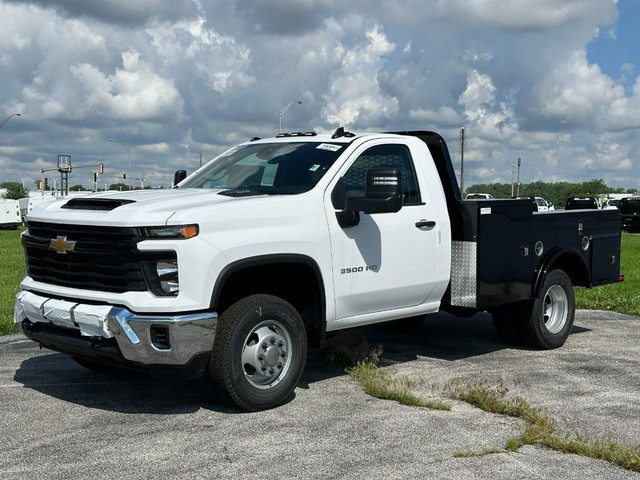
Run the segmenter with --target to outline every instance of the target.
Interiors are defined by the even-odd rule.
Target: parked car
[[[619,206],[618,208],[622,218],[623,229],[630,232],[640,230],[640,196],[636,197],[626,197],[620,200]]]
[[[527,196],[514,197],[520,199],[531,199],[533,205],[534,211],[538,212],[555,211],[555,206],[541,197]]]
[[[607,200],[604,204],[602,208],[605,209],[618,209],[620,203],[620,199],[619,199],[612,198]]]
[[[565,210],[588,209],[599,209],[600,207],[598,200],[594,197],[572,197],[567,200],[565,206]]]
[[[495,198],[490,194],[486,193],[468,193],[465,197],[466,200],[491,199]]]
[[[543,212],[544,211],[555,211],[555,206],[541,197],[534,197],[536,202],[537,211]]]

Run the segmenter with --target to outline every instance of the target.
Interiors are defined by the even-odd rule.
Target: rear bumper
[[[636,228],[640,227],[640,215],[633,215],[623,214],[622,216],[622,220],[623,228],[626,229],[632,228]]]
[[[180,315],[138,315],[124,308],[99,305],[83,304],[43,297],[24,290],[17,295],[14,311],[14,321],[24,335],[48,348],[105,363],[127,366],[158,366],[187,367],[199,358],[207,358],[213,346],[217,321],[217,313],[213,311]]]

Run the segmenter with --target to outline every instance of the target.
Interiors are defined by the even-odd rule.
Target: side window
[[[372,168],[395,168],[400,170],[402,179],[403,195],[403,205],[421,204],[421,197],[411,155],[408,147],[404,145],[389,144],[371,147],[358,157],[343,177],[343,181],[347,192],[354,191],[360,191],[364,192],[366,176],[367,171]]]

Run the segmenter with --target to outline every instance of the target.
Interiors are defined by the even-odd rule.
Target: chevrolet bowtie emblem
[[[76,245],[76,241],[68,241],[66,236],[57,236],[57,238],[50,241],[49,248],[53,249],[59,254],[66,254],[70,251],[73,251]]]

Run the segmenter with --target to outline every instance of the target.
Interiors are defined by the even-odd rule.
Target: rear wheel
[[[524,341],[534,348],[547,349],[557,348],[563,345],[567,339],[573,326],[575,311],[575,298],[572,282],[565,272],[561,270],[553,270],[548,274],[543,283],[540,295],[534,301],[529,302],[526,311],[526,320],[521,324],[520,333]]]
[[[257,411],[274,407],[282,403],[292,394],[303,372],[307,351],[307,340],[303,321],[294,307],[284,300],[274,296],[261,294],[250,296],[240,300],[227,309],[219,318],[209,368],[209,374],[220,396],[247,411]]]

